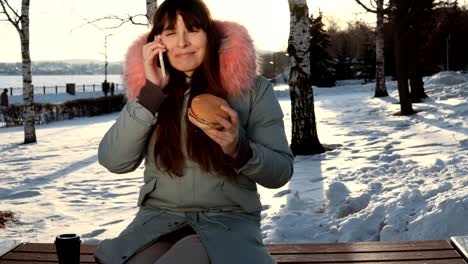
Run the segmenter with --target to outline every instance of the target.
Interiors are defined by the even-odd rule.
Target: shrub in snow
[[[38,124],[46,124],[51,122],[83,117],[88,117],[111,113],[120,111],[124,105],[124,97],[123,94],[95,98],[79,99],[56,104],[44,103],[33,103],[35,123]],[[2,112],[7,127],[14,126],[23,126],[23,105],[15,104],[11,104],[7,109]]]

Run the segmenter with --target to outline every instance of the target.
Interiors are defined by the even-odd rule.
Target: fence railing
[[[123,107],[126,101],[123,94],[119,94],[112,96],[102,96],[91,98],[78,99],[55,104],[45,103],[33,103],[34,120],[35,124],[46,124],[52,122],[59,121],[81,117],[89,117],[120,111]],[[22,126],[24,121],[24,105],[20,104],[12,104],[7,107],[0,108],[0,128],[5,127]]]
[[[33,85],[34,94],[51,94],[66,93],[66,85],[44,86],[37,86]],[[75,92],[91,92],[102,91],[101,84],[75,84]],[[23,94],[23,87],[8,87],[10,97],[11,96],[19,96]],[[115,91],[119,90],[121,85],[117,83],[114,83],[115,87]],[[0,88],[0,92],[1,91],[6,88]]]

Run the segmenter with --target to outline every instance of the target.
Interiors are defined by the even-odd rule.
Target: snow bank
[[[444,72],[440,72],[432,76],[424,78],[424,84],[437,85],[455,85],[467,82],[468,81],[465,76],[465,75],[459,72],[446,71]]]

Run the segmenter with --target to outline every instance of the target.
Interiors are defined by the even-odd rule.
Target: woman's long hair
[[[170,175],[183,176],[184,161],[181,138],[181,117],[187,128],[187,136],[186,145],[189,158],[200,165],[203,170],[207,171],[216,172],[230,179],[234,178],[236,174],[230,166],[226,164],[221,147],[187,119],[187,114],[183,110],[184,91],[190,87],[189,105],[194,96],[204,93],[209,93],[225,99],[227,98],[227,93],[222,87],[220,79],[219,51],[222,35],[216,28],[208,9],[201,0],[166,0],[159,7],[153,17],[153,27],[148,37],[148,42],[153,41],[156,36],[162,33],[166,27],[173,28],[176,23],[177,15],[181,15],[188,30],[197,29],[203,30],[207,36],[207,44],[204,61],[194,72],[189,83],[187,83],[185,74],[173,68],[165,56],[165,61],[171,78],[163,91],[169,95],[162,104],[158,114],[158,120],[156,126],[156,140],[154,152],[156,166],[161,170],[168,172]]]

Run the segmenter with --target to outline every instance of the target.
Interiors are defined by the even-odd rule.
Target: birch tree
[[[322,153],[325,151],[318,138],[314,108],[314,104],[313,93],[310,75],[310,24],[308,7],[305,0],[288,0],[290,13],[290,33],[288,43],[288,49],[290,69],[289,81],[288,82],[290,88],[292,123],[292,130],[291,149],[295,155],[308,155]]]
[[[363,4],[360,0],[355,1],[362,6],[365,10],[369,12],[376,13],[377,18],[376,31],[376,84],[374,97],[384,97],[388,96],[385,80],[385,70],[384,47],[384,18],[387,11],[384,7],[384,0],[374,0],[377,6],[373,9]]]
[[[146,16],[148,20],[148,24],[149,26],[152,22],[152,18],[153,14],[157,7],[157,0],[146,0]]]
[[[15,28],[19,35],[21,44],[22,68],[23,90],[23,102],[24,108],[23,112],[24,132],[24,144],[37,142],[36,137],[34,119],[33,100],[34,96],[32,84],[32,74],[30,53],[29,22],[29,14],[30,0],[21,0],[21,13],[18,13],[18,10],[12,7],[11,1],[5,0],[0,0],[0,7],[1,5],[0,15],[1,21],[7,21]]]

